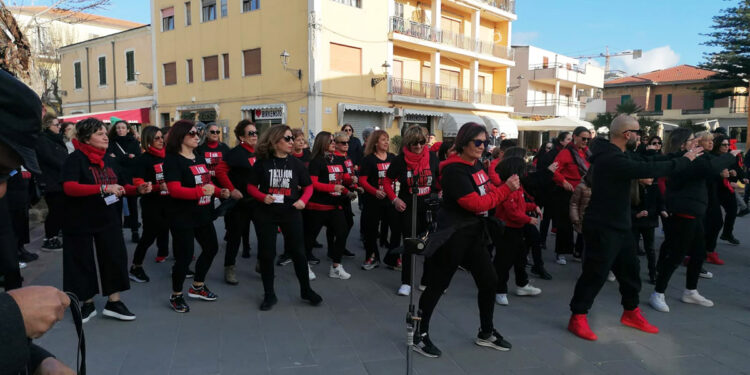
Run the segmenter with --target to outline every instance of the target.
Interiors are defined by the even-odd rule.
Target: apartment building
[[[512,46],[517,64],[511,70],[509,86],[512,92],[514,110],[517,115],[524,116],[561,117],[569,117],[577,119],[585,117],[585,107],[588,100],[596,97],[604,87],[604,72],[602,68],[586,63],[582,64],[579,60],[550,51],[532,46]]]
[[[516,18],[513,1],[471,0],[292,0],[286,1],[254,0],[152,0],[152,31],[154,43],[154,89],[157,100],[158,124],[166,124],[182,118],[219,123],[229,137],[229,129],[240,119],[251,119],[263,128],[280,122],[314,132],[336,130],[344,123],[352,124],[358,137],[364,128],[377,126],[395,135],[405,126],[418,123],[440,136],[453,136],[462,123],[473,121],[513,131],[515,124],[508,118],[512,105],[506,91],[509,68],[514,65],[510,42],[511,24]]]
[[[154,104],[153,83],[153,68],[151,26],[146,25],[125,31],[69,45],[59,49],[61,65],[61,87],[64,94],[64,101],[62,106],[64,118],[69,121],[74,121],[80,118],[91,116],[99,118],[108,122],[111,115],[138,124],[155,123],[150,112]]]

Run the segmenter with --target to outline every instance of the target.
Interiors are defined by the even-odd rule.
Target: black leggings
[[[138,203],[137,205],[138,197],[136,196],[126,197],[128,212],[129,210],[129,215],[125,217],[124,222],[124,228],[130,228],[132,232],[137,232],[140,225],[138,217]]]
[[[301,212],[295,210],[282,217],[272,218],[268,215],[263,215],[263,220],[254,220],[255,229],[258,240],[258,260],[265,294],[274,294],[274,275],[275,269],[273,262],[276,255],[276,240],[279,227],[284,239],[284,251],[293,261],[295,273],[299,283],[301,293],[310,289],[307,261],[304,253],[303,236],[303,224]],[[263,210],[262,206],[259,210]]]
[[[690,256],[687,268],[686,281],[686,289],[693,290],[697,289],[699,274],[706,256],[705,247],[704,218],[700,217],[692,219],[676,216],[671,216],[665,223],[665,240],[662,244],[660,256],[657,265],[657,279],[655,291],[659,293],[664,293],[672,275],[682,262],[686,254]]]
[[[656,273],[656,258],[654,246],[655,227],[641,227],[633,226],[632,230],[634,238],[634,247],[637,251],[639,247],[639,243],[642,236],[643,242],[643,249],[646,254],[648,266],[649,275],[655,277]]]
[[[386,223],[391,232],[394,233],[400,221],[398,213],[393,206],[387,199],[381,200],[371,196],[363,196],[364,204],[364,210],[362,213],[365,230],[364,246],[366,253],[365,260],[374,256],[377,261],[381,259],[378,245],[379,233],[381,221]],[[388,233],[388,228],[384,231]]]
[[[241,201],[236,204],[225,216],[227,232],[226,241],[226,250],[224,262],[224,266],[232,266],[236,264],[236,259],[244,233],[249,230],[250,223],[253,217],[253,212],[254,206],[246,202]]]
[[[523,236],[525,241],[525,245],[527,249],[531,252],[533,260],[534,266],[538,267],[542,267],[544,264],[541,253],[542,253],[541,244],[541,235],[539,229],[535,226],[531,224],[526,224],[523,228]]]
[[[570,218],[569,205],[572,193],[559,188],[555,190],[554,196],[555,204],[553,222],[556,229],[555,246],[555,252],[560,255],[565,254],[572,254],[574,249],[574,240],[572,223]]]
[[[737,203],[736,197],[734,193],[727,190],[722,190],[724,191],[719,192],[719,201],[725,212],[723,229],[722,236],[733,237],[733,231],[737,215],[738,208]],[[722,186],[720,189],[724,189]]]
[[[706,252],[714,252],[717,245],[719,234],[721,231],[723,225],[725,226],[722,216],[720,205],[709,204],[707,209],[705,218],[703,220],[703,225],[705,233],[705,248]]]
[[[156,241],[158,252],[158,256],[163,257],[168,256],[169,250],[169,220],[163,203],[155,203],[152,201],[141,199],[141,206],[143,217],[144,230],[139,242],[136,247],[133,257],[133,265],[142,265],[146,254],[149,247]]]
[[[194,282],[204,282],[207,273],[218,251],[218,243],[215,228],[213,222],[195,227],[172,227],[171,231],[173,239],[173,253],[176,261],[172,270],[172,287],[174,293],[181,293],[186,274],[193,257],[195,248],[195,241],[198,242],[202,250],[196,262]]]
[[[521,287],[526,286],[529,282],[526,270],[526,258],[528,253],[524,241],[524,228],[511,228],[506,226],[502,234],[500,235],[493,234],[493,240],[496,250],[495,257],[493,262],[498,279],[496,293],[501,294],[506,294],[508,290],[507,285],[510,268],[514,267],[516,286]]]
[[[124,291],[130,288],[127,265],[127,254],[122,232],[118,221],[117,225],[111,225],[106,229],[96,233],[74,234],[63,232],[63,290],[74,293],[82,302],[91,299],[98,293],[108,296],[114,293]]]
[[[344,249],[346,249],[346,242],[348,239],[349,234],[354,223],[354,214],[352,210],[352,205],[350,200],[347,197],[346,200],[341,203],[346,221],[347,227],[344,236],[345,237],[344,244]],[[328,252],[331,253],[333,252],[333,248],[336,243],[335,232],[327,229],[326,232],[326,236],[327,244],[329,249]]]
[[[328,255],[336,265],[341,262],[346,242],[347,224],[345,216],[345,211],[341,209],[334,209],[329,211],[307,210],[304,211],[304,242],[306,254],[309,259],[312,254],[313,245],[323,226],[334,235],[335,238],[333,247],[329,247]]]
[[[432,269],[432,275],[419,301],[419,307],[422,312],[422,319],[420,329],[422,333],[428,332],[431,316],[439,300],[448,286],[459,265],[466,265],[467,269],[471,272],[478,289],[477,303],[479,308],[481,329],[482,332],[491,332],[493,328],[494,300],[497,283],[497,276],[484,241],[484,230],[482,224],[456,231],[451,238],[429,258],[426,261]]]
[[[13,229],[17,243],[15,247],[16,250],[20,249],[23,245],[30,243],[30,235],[29,212],[29,208],[23,208],[19,209],[13,209],[9,210],[11,218]]]
[[[44,228],[45,230],[45,238],[48,239],[58,236],[62,228],[63,218],[62,214],[64,201],[64,192],[47,192],[44,197],[46,203],[48,207],[48,214],[45,220]]]

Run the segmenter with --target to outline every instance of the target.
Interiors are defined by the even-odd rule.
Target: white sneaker
[[[534,296],[538,295],[543,291],[539,288],[538,288],[531,286],[528,282],[525,286],[521,287],[517,287],[515,290],[515,294],[518,296]]]
[[[23,262],[19,262],[19,269],[25,269],[27,267],[27,263]]]
[[[495,302],[499,305],[507,306],[509,303],[507,298],[507,294],[496,294]]]
[[[713,273],[702,268],[699,274],[699,277],[707,279],[712,279],[713,277]]]
[[[685,303],[697,304],[706,307],[713,307],[714,303],[710,300],[706,298],[699,294],[697,290],[688,290],[686,289],[683,294],[681,301]]]
[[[427,286],[423,285],[420,284],[418,288],[421,291],[423,291],[427,288],[425,287]]]
[[[314,280],[316,279],[316,275],[312,270],[309,264],[308,265],[308,277],[310,281]]]
[[[329,277],[334,278],[338,278],[343,280],[347,280],[352,276],[344,270],[343,265],[339,264],[340,265],[338,267],[330,266]]]
[[[611,282],[612,282],[616,281],[616,277],[612,271],[609,271],[607,278],[608,281]]]
[[[566,259],[564,255],[557,255],[556,263],[560,265],[566,265],[567,263]]]
[[[406,284],[402,284],[398,290],[397,294],[401,296],[409,296],[411,292],[411,286]]]
[[[669,307],[665,301],[665,296],[663,293],[653,292],[649,298],[649,305],[657,311],[666,313],[670,311]]]

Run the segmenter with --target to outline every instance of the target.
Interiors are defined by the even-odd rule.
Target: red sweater
[[[563,148],[557,155],[554,161],[558,163],[558,168],[554,174],[553,180],[558,186],[562,187],[565,181],[569,182],[574,188],[579,184],[582,178],[579,171],[577,164],[568,148]],[[586,160],[586,167],[590,165],[586,157],[586,148],[582,148],[577,151],[583,160]]]
[[[498,205],[495,212],[495,216],[504,222],[507,227],[514,228],[521,228],[531,221],[531,217],[527,216],[527,212],[536,210],[537,206],[533,203],[529,203],[525,201],[524,194],[522,189],[518,189],[518,190],[511,192],[509,197]]]
[[[490,180],[490,181],[494,186],[498,187],[503,184],[496,170],[497,165],[501,162],[501,159],[495,159],[491,161],[488,173]]]

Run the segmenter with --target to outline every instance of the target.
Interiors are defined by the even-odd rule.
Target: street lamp
[[[291,69],[287,67],[289,58],[290,58],[290,54],[286,51],[288,50],[283,50],[283,51],[280,56],[283,67],[286,71],[289,71],[296,75],[300,81],[302,78],[302,70],[300,69]]]
[[[387,60],[381,65],[384,71],[384,72],[383,76],[380,76],[372,78],[371,82],[371,86],[374,87],[384,80],[387,79],[388,74],[388,70],[391,66],[388,62]]]

